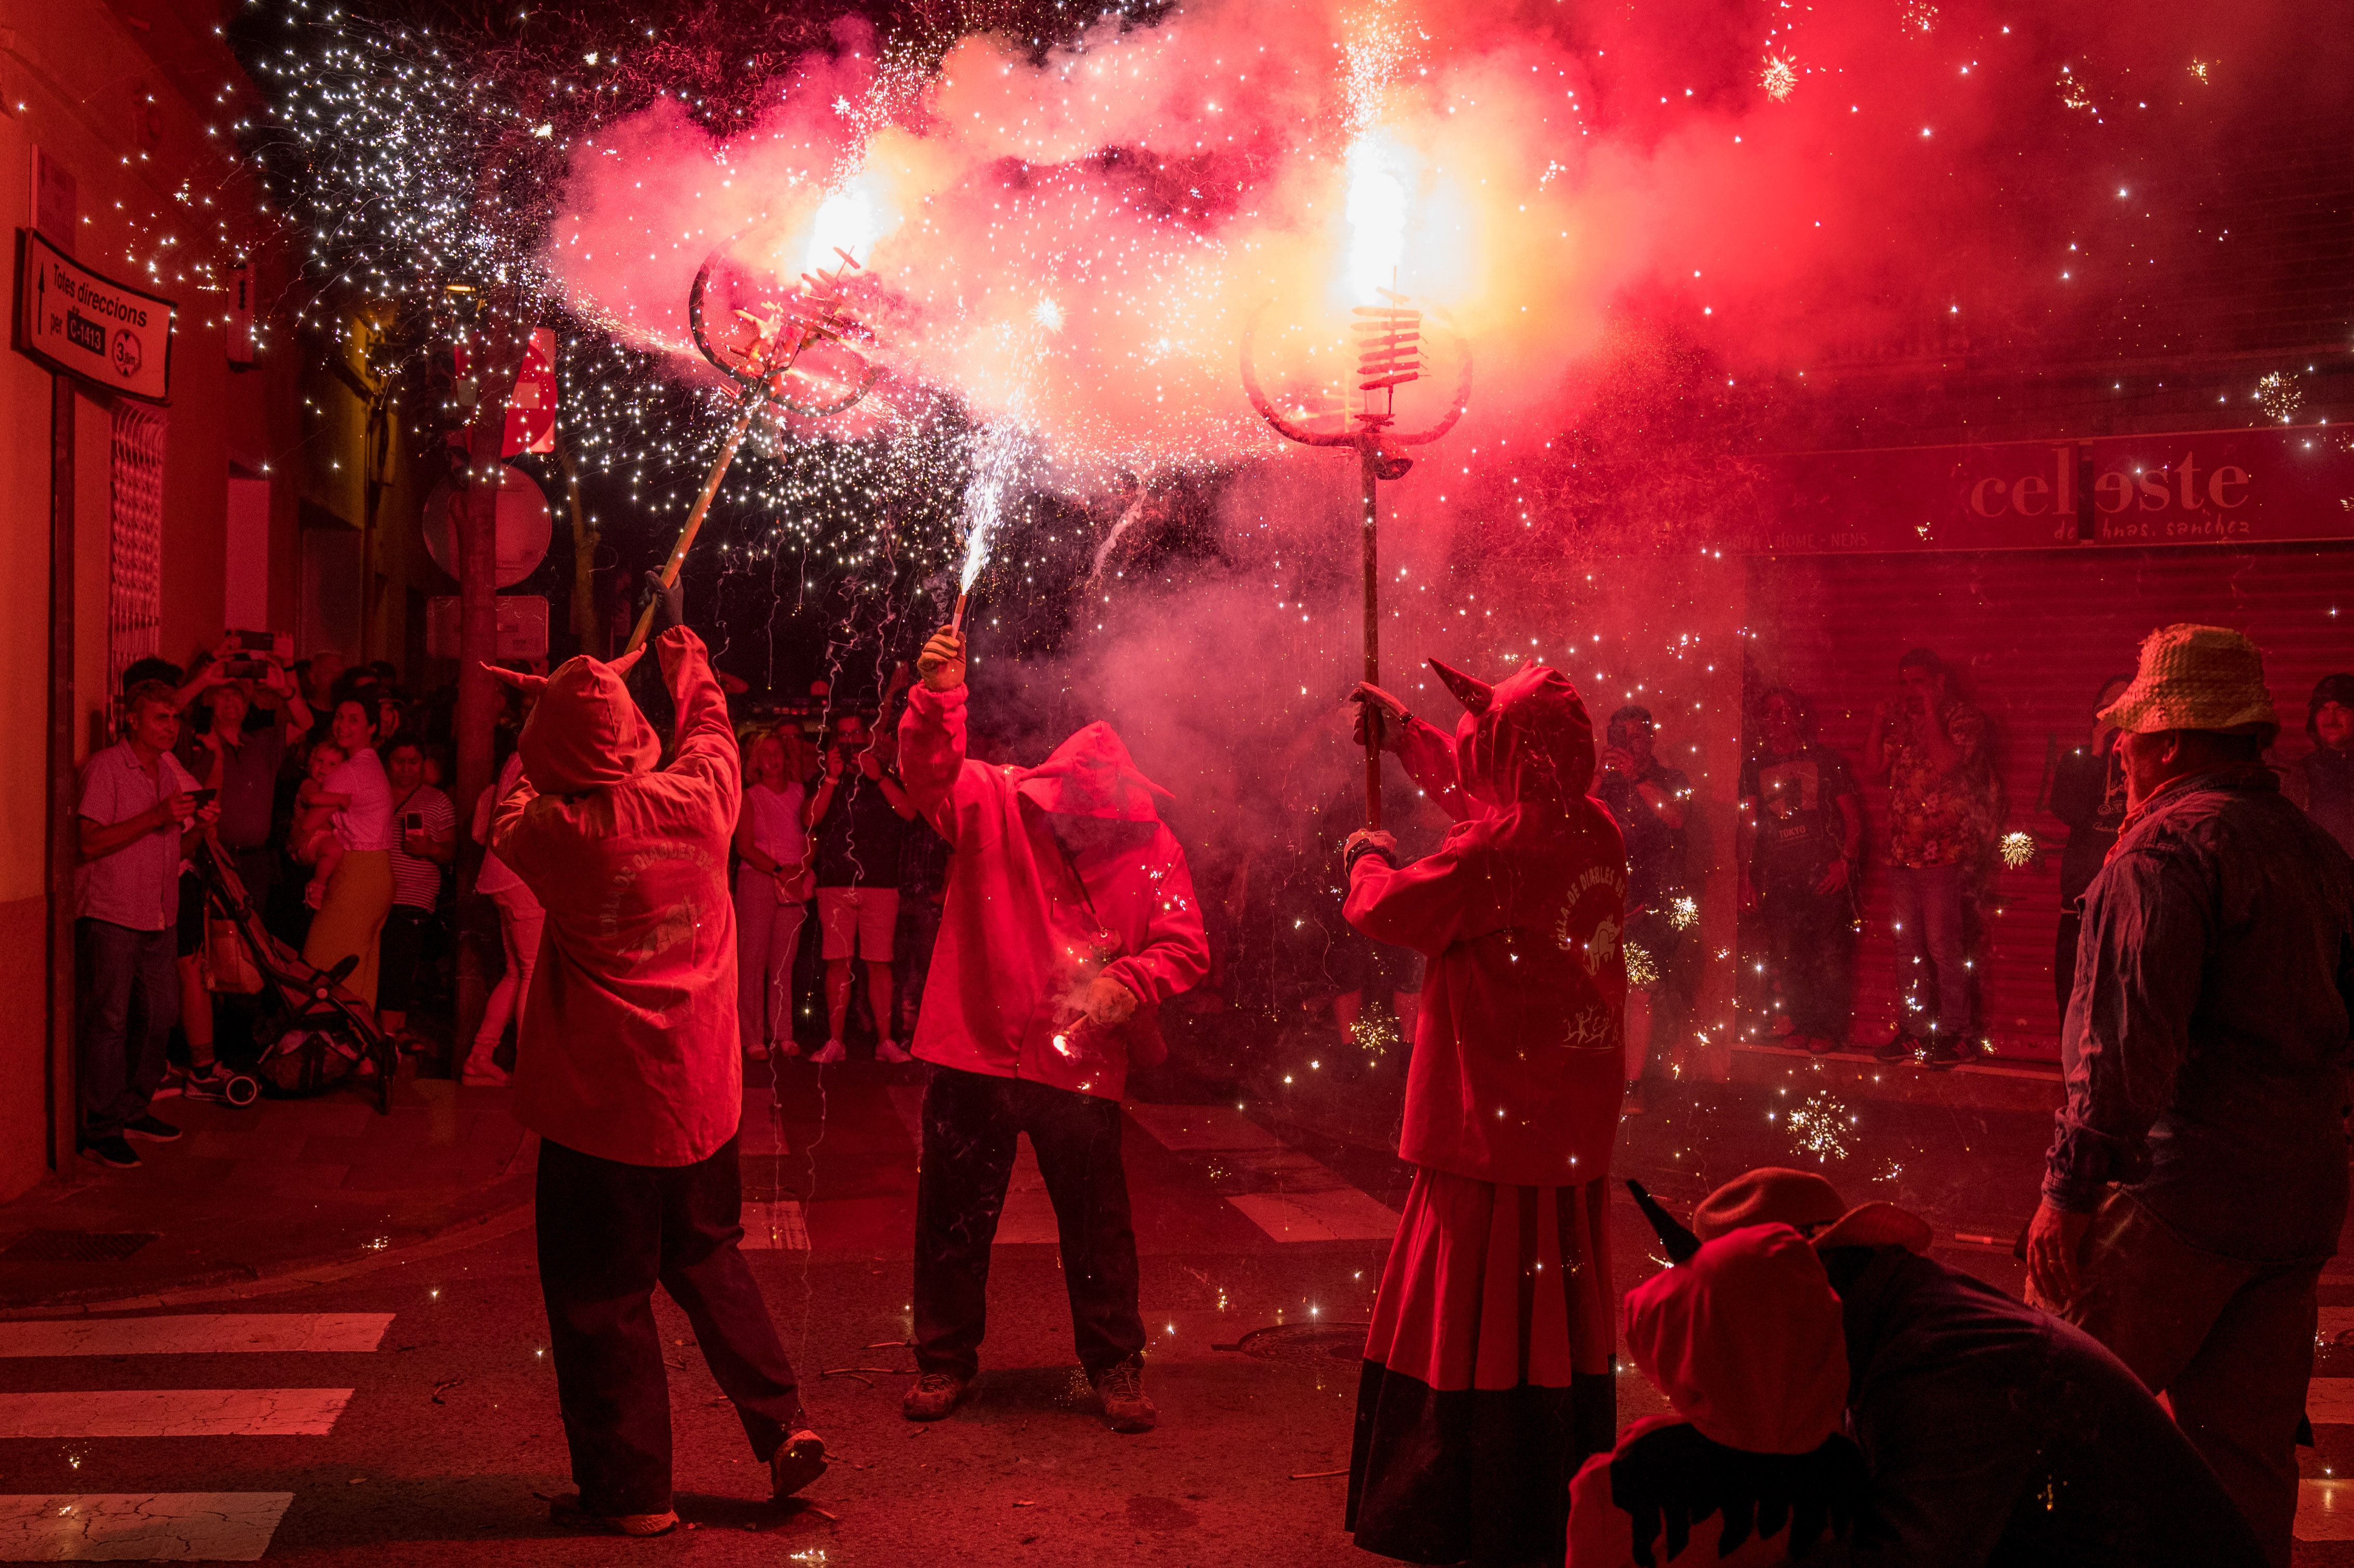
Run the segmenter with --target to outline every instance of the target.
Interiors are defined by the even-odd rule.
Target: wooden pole
[[[1369,430],[1359,438],[1362,485],[1362,550],[1363,580],[1363,678],[1369,685],[1379,683],[1378,552],[1377,547],[1379,446],[1374,433]],[[1379,830],[1382,824],[1382,779],[1378,725],[1368,723],[1366,729],[1365,780],[1367,829]]]
[[[474,401],[465,436],[460,489],[452,499],[451,516],[459,563],[460,620],[455,786],[462,821],[470,821],[474,800],[493,783],[493,737],[504,691],[482,665],[496,659],[495,527],[506,420],[528,331],[514,320],[514,300],[503,295],[486,302],[482,316],[485,329],[473,344]],[[483,1016],[492,985],[490,956],[498,950],[496,918],[487,900],[472,895],[482,853],[467,833],[460,841],[456,1012],[449,1070],[456,1076]]]
[[[660,576],[661,591],[665,592],[675,584],[685,558],[762,400],[757,393],[748,391],[731,429],[707,476],[706,481]],[[661,593],[650,599],[637,622],[622,655],[637,651],[647,640]]]

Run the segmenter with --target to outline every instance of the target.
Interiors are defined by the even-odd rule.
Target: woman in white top
[[[511,1019],[519,1020],[528,994],[545,920],[544,910],[521,879],[487,847],[493,804],[515,789],[523,773],[519,751],[509,754],[493,785],[482,791],[476,803],[471,832],[476,842],[485,845],[475,885],[477,892],[491,898],[498,913],[504,959],[504,972],[489,995],[483,1017],[461,1073],[463,1084],[504,1086],[509,1074],[495,1065],[493,1055]]]
[[[323,782],[321,797],[340,801],[332,822],[344,853],[329,881],[303,946],[303,959],[320,969],[330,969],[348,956],[358,959],[344,984],[372,1010],[376,1001],[379,937],[393,901],[393,875],[389,853],[394,844],[392,799],[387,777],[375,749],[377,722],[369,705],[347,700],[336,705],[332,721],[332,737],[347,757]]]
[[[809,836],[801,821],[804,793],[798,732],[781,728],[756,734],[745,748],[746,787],[734,839],[738,860],[735,894],[738,939],[740,1038],[748,1060],[767,1061],[772,1048],[787,1056],[795,1054],[791,1011],[792,969],[814,875],[809,862]]]

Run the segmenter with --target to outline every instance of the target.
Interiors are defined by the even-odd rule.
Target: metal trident
[[[714,344],[705,327],[705,297],[721,252],[715,249],[699,270],[689,293],[689,325],[696,344],[707,359],[739,386],[737,415],[660,577],[664,591],[674,584],[687,555],[753,418],[764,406],[772,406],[808,417],[822,418],[841,413],[863,399],[880,378],[881,370],[859,355],[862,376],[845,395],[832,402],[805,405],[789,396],[787,378],[801,354],[818,341],[872,340],[872,333],[842,313],[843,278],[861,268],[848,251],[835,248],[841,262],[829,272],[802,272],[793,292],[765,317],[739,309],[735,313],[754,329],[748,344]],[[627,647],[632,652],[646,641],[659,594],[640,616]]]
[[[1455,394],[1445,414],[1428,429],[1411,434],[1393,434],[1394,387],[1419,378],[1422,313],[1405,304],[1405,297],[1382,289],[1386,304],[1354,308],[1359,353],[1358,387],[1363,406],[1352,417],[1356,429],[1317,432],[1286,418],[1265,394],[1257,377],[1251,355],[1259,313],[1246,323],[1241,344],[1241,378],[1251,405],[1283,438],[1312,447],[1354,447],[1360,455],[1363,592],[1363,680],[1370,684],[1379,682],[1378,482],[1401,479],[1413,464],[1398,449],[1436,442],[1454,427],[1468,407],[1472,377],[1470,355],[1445,312],[1433,308],[1432,316],[1458,342],[1460,368]],[[1369,722],[1366,730],[1365,782],[1367,827],[1381,827],[1381,772],[1378,726]],[[1377,413],[1373,406],[1374,393],[1382,394],[1383,407]]]

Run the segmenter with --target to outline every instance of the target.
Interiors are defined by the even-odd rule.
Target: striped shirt
[[[440,895],[442,866],[431,859],[408,853],[404,848],[411,814],[422,816],[424,832],[437,839],[453,834],[455,827],[454,809],[447,794],[430,786],[421,785],[404,800],[396,803],[393,812],[394,845],[389,853],[396,905],[429,911],[436,907]]]

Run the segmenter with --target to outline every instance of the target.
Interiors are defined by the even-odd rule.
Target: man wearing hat
[[[2309,697],[2306,729],[2314,748],[2284,770],[2283,791],[2350,853],[2354,855],[2354,673],[2338,673],[2322,677]]]
[[[1827,1180],[1814,1173],[1766,1167],[1733,1180],[1700,1202],[1686,1234],[1661,1212],[1652,1215],[1672,1256],[1758,1225],[1786,1224],[1809,1239],[1839,1298],[1848,1367],[1847,1426],[1872,1469],[1871,1499],[1851,1546],[1853,1568],[1935,1568],[2021,1562],[2254,1568],[2264,1560],[2253,1534],[2208,1467],[2127,1367],[2084,1332],[1926,1255],[1932,1231],[1922,1219],[1887,1202],[1849,1206]]]
[[[2145,641],[2135,682],[2101,716],[2118,726],[2128,809],[2115,846],[2084,897],[2076,977],[2061,1039],[2067,1087],[2028,1245],[2031,1295],[2110,1347],[2152,1392],[2167,1393],[2181,1428],[2247,1516],[2273,1563],[2288,1563],[2298,1481],[2294,1446],[2311,1368],[2318,1269],[2335,1251],[2349,1197],[2345,1107],[2354,950],[2354,864],[2333,839],[2284,797],[2262,755],[2278,730],[2259,652],[2243,635],[2221,628],[2177,624]]]

